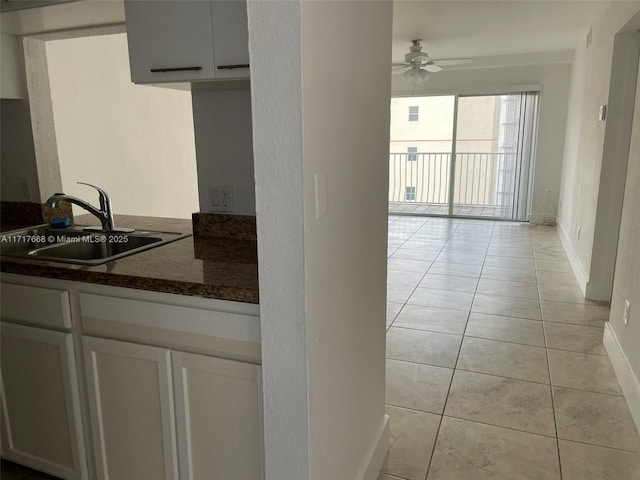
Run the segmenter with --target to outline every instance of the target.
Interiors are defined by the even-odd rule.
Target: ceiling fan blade
[[[444,59],[440,60],[434,60],[434,63],[441,66],[458,65],[465,64],[469,64],[473,62],[473,60],[471,59]]]
[[[391,66],[396,67],[406,67],[410,65],[407,63],[400,63],[396,62],[391,64],[393,65]]]
[[[422,67],[425,70],[429,72],[434,73],[441,71],[442,69],[441,67],[432,63],[433,64],[428,64]]]

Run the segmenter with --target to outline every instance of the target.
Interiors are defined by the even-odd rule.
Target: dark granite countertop
[[[200,237],[188,237],[98,266],[83,266],[57,262],[41,261],[3,256],[0,260],[0,270],[3,272],[85,282],[194,296],[252,303],[258,303],[257,244],[255,240]],[[192,233],[192,220],[187,220],[115,215],[116,226],[161,231]],[[89,215],[75,217],[74,223],[81,225],[96,224],[95,218]]]

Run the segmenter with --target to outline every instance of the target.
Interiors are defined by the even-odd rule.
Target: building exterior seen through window
[[[460,96],[457,101],[455,95],[436,95],[417,97],[395,97],[390,101],[389,203],[400,211],[423,211],[429,213],[448,214],[451,207],[453,214],[510,218],[526,211],[526,204],[530,157],[535,150],[535,130],[537,114],[537,92],[516,92],[508,94]],[[416,203],[418,209],[403,203]]]

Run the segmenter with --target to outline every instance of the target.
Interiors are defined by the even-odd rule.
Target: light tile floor
[[[517,223],[390,215],[387,326],[387,411],[391,418],[392,445],[379,480],[640,480],[640,440],[602,344],[603,326],[608,317],[608,308],[583,299],[554,228]],[[49,476],[3,461],[0,467],[2,480],[55,480]]]
[[[517,223],[393,215],[389,217],[387,340],[387,412],[391,418],[392,445],[379,480],[514,480],[640,480],[640,440],[602,344],[603,329],[608,317],[608,306],[584,300],[554,228]]]

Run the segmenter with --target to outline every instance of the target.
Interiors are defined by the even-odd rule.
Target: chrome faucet
[[[56,193],[47,200],[46,205],[54,208],[58,207],[63,203],[71,203],[77,205],[86,210],[101,221],[101,231],[111,231],[130,232],[134,229],[116,229],[114,221],[110,198],[106,192],[97,186],[82,182],[76,182],[79,184],[90,186],[98,191],[99,195],[100,208],[99,209],[81,199],[61,193]],[[93,229],[89,227],[86,230]]]

